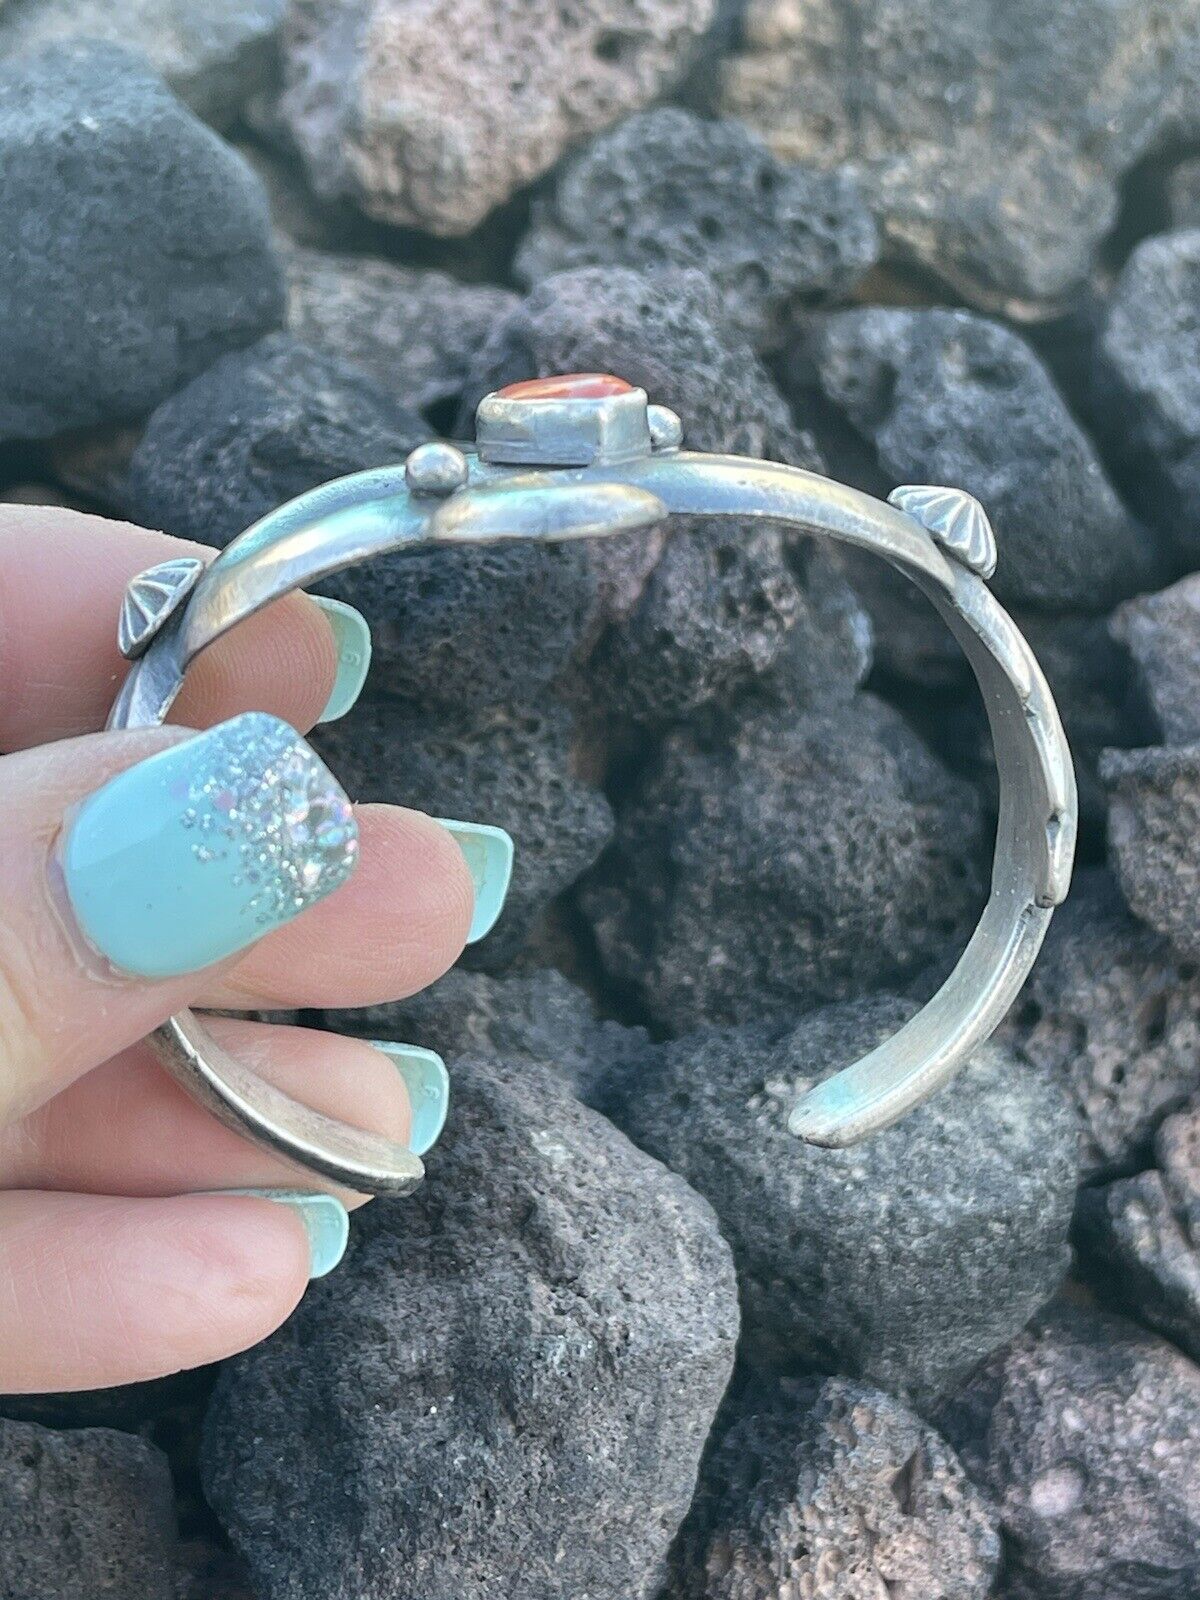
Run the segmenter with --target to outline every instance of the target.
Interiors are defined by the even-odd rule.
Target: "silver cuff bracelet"
[[[184,558],[137,577],[140,606],[123,608],[120,647],[133,663],[108,720],[113,729],[162,723],[194,658],[238,623],[292,591],[360,561],[409,547],[609,536],[649,527],[671,513],[768,519],[878,554],[925,593],[957,638],[977,677],[989,718],[1000,783],[998,830],[989,897],[977,928],[950,976],[925,1007],[888,1040],[805,1095],[790,1113],[790,1131],[813,1144],[842,1148],[884,1128],[943,1085],[996,1029],[1021,988],[1070,880],[1077,821],[1076,789],[1069,750],[1048,685],[1027,643],[985,584],[997,564],[993,533],[980,504],[957,488],[902,486],[883,501],[786,464],[683,451],[679,417],[618,378],[586,373],[514,384],[484,398],[478,409],[475,447],[423,444],[402,465],[363,472],[320,486],[259,520],[206,566]],[[285,1095],[220,1049],[193,1013],[184,1010],[157,1029],[150,1041],[172,1076],[228,1125],[309,1170],[361,1193],[407,1192],[423,1178],[423,1163],[403,1146],[318,1113]]]

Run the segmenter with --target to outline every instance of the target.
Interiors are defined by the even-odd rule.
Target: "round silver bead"
[[[668,408],[658,404],[650,404],[647,408],[647,422],[653,447],[657,451],[677,449],[682,442],[683,430],[681,421],[677,414]]]
[[[440,441],[433,441],[419,446],[410,453],[405,462],[405,476],[408,486],[413,492],[430,495],[447,496],[467,484],[469,469],[467,459],[463,452],[452,444]]]

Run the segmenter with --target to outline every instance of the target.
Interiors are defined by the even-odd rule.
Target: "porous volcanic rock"
[[[1080,1132],[1081,1175],[1088,1181],[1128,1174],[1146,1162],[1158,1122],[1200,1088],[1200,976],[1194,964],[1179,958],[1162,937],[1130,915],[1108,873],[1094,869],[1078,871],[1067,902],[1056,914],[1041,953],[1012,1016],[1008,1033],[1026,1056],[1060,1080],[1075,1110]]]
[[[302,0],[290,8],[283,36],[284,90],[277,110],[307,167],[311,185],[325,199],[347,194],[373,217],[443,235],[464,235],[501,202],[549,169],[571,143],[650,103],[686,72],[690,54],[714,17],[714,0],[604,0],[604,4],[572,9],[544,0],[516,7],[479,5],[478,0],[436,0],[416,8],[402,0]]]
[[[34,52],[42,47],[74,39],[101,40],[141,52],[174,92],[206,121],[226,127],[252,93],[265,85],[273,70],[275,41],[286,9],[286,0],[207,0],[200,6],[193,0],[9,0],[0,7],[0,57]]]
[[[758,131],[782,158],[856,173],[882,225],[889,253],[937,274],[973,303],[1022,318],[1058,311],[1080,292],[1117,217],[1119,182],[1135,164],[1161,147],[1196,135],[1195,78],[1200,12],[1192,0],[1117,0],[1099,10],[1087,0],[1062,0],[1051,9],[966,0],[950,12],[940,0],[749,0],[740,50],[726,63],[720,107]]]
[[[1101,760],[1100,773],[1109,790],[1109,848],[1124,897],[1136,915],[1166,937],[1183,956],[1200,957],[1200,748],[1200,742],[1176,747],[1106,751]]]
[[[1015,1600],[1178,1600],[1200,1586],[1200,1369],[1162,1340],[1122,1320],[1071,1305],[1054,1306],[991,1358],[933,1419],[954,1445],[967,1471],[997,1507],[1006,1551],[1004,1594]]]
[[[1001,1552],[995,1517],[945,1441],[898,1399],[859,1383],[833,1378],[789,1383],[771,1406],[738,1417],[705,1460],[699,1491],[680,1538],[670,1600],[775,1600],[786,1594],[810,1600],[881,1600],[909,1594],[928,1600],[984,1600],[991,1591]]]
[[[870,308],[832,313],[816,321],[810,333],[817,370],[826,397],[872,447],[887,488],[899,483],[946,484],[965,489],[982,502],[994,527],[1001,558],[992,586],[1005,602],[1041,610],[1106,611],[1117,600],[1151,584],[1159,569],[1155,538],[1129,515],[1107,479],[1093,446],[1076,423],[1038,358],[1019,335],[986,318],[962,311]]]
[[[549,276],[498,326],[481,355],[459,428],[466,432],[479,397],[514,380],[574,371],[613,371],[679,413],[691,448],[784,460],[813,469],[821,464],[811,437],[796,430],[784,401],[748,345],[725,324],[720,297],[702,273],[684,270],[651,275],[616,267],[579,269]],[[798,541],[769,524],[703,517],[673,520],[660,535],[597,543],[589,556],[608,595],[605,610],[609,623],[589,661],[581,692],[601,712],[647,722],[683,716],[710,700],[727,698],[774,663],[802,606],[794,549]]]
[[[960,1380],[979,1359],[1014,1334],[1059,1285],[1068,1262],[1067,1235],[1076,1190],[1075,1128],[1059,1087],[994,1043],[982,1048],[954,1084],[873,1139],[847,1150],[806,1146],[787,1131],[787,1116],[802,1093],[894,1032],[917,1008],[910,1002],[877,996],[811,1013],[794,1026],[702,1030],[668,1043],[641,1073],[618,1084],[608,1110],[637,1142],[682,1175],[712,1203],[737,1263],[745,1328],[743,1349],[759,1367],[828,1369],[926,1397]]]
[[[1097,345],[1097,414],[1116,460],[1122,465],[1131,492],[1148,516],[1171,533],[1185,556],[1200,558],[1200,539],[1195,512],[1200,486],[1200,276],[1200,228],[1145,238],[1133,251],[1116,281]]]
[[[414,710],[403,703],[362,701],[346,718],[313,731],[312,740],[356,800],[406,804],[439,816],[505,827],[516,842],[512,881],[502,917],[485,941],[469,953],[474,965],[501,966],[521,948],[552,901],[593,865],[612,833],[612,813],[603,793],[575,772],[575,728],[568,710],[549,701],[543,708],[500,708],[471,717]]]
[[[33,1423],[0,1419],[0,1595],[12,1600],[176,1600],[176,1529],[174,1499],[168,1460],[156,1447],[132,1435],[104,1428],[54,1431]]]
[[[423,1188],[401,1204],[377,1203],[356,1217],[350,1250],[335,1278],[313,1286],[293,1318],[270,1340],[226,1365],[209,1414],[205,1474],[210,1501],[249,1564],[260,1600],[353,1594],[356,1600],[480,1600],[500,1594],[534,1600],[586,1594],[596,1600],[650,1600],[663,1581],[666,1552],[691,1499],[702,1448],[732,1367],[737,1311],[732,1264],[710,1209],[684,1183],[629,1145],[604,1119],[580,1106],[551,1072],[532,1062],[463,1057],[454,1068],[455,1109]]]
[[[726,319],[758,349],[781,344],[798,304],[844,298],[878,258],[878,233],[853,177],[780,162],[741,123],[708,121],[678,107],[662,107],[635,116],[588,146],[566,166],[551,197],[536,204],[532,226],[517,254],[516,271],[527,283],[576,267],[617,264],[644,271],[697,267],[717,285]]]
[[[1116,610],[1110,624],[1113,635],[1127,648],[1137,664],[1141,687],[1164,743],[1171,745],[1200,742],[1200,574],[1193,574],[1157,593],[1130,600]]]
[[[652,1016],[676,1032],[702,1022],[725,1023],[794,1016],[803,1007],[871,992],[918,972],[964,941],[981,906],[984,824],[976,791],[944,770],[896,710],[862,693],[844,704],[823,704],[795,715],[767,706],[741,708],[732,716],[667,734],[619,808],[615,844],[580,894],[608,975],[636,990]]]
[[[1101,1188],[1084,1190],[1079,1197],[1076,1237],[1083,1263],[1105,1296],[1165,1335],[1200,1362],[1200,1101],[1199,1097],[1162,1122],[1155,1140],[1156,1167]]]
[[[71,428],[141,416],[229,349],[247,345],[282,320],[283,275],[272,249],[266,195],[246,164],[170,93],[141,57],[111,44],[73,42],[0,64],[0,236],[4,241],[4,269],[0,276],[0,439],[40,439]]]

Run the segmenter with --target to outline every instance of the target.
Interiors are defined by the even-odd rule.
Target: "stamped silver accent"
[[[196,558],[180,557],[161,563],[138,574],[129,582],[122,603],[118,624],[118,648],[125,658],[132,660],[144,653],[156,635],[193,589],[204,569],[204,562]]]
[[[408,487],[415,493],[437,496],[448,496],[466,484],[469,476],[469,465],[465,453],[452,444],[441,441],[431,441],[414,448],[405,461],[405,477]]]
[[[985,579],[990,578],[996,570],[998,555],[996,540],[988,517],[979,501],[961,489],[931,485],[902,485],[892,489],[887,502],[914,517],[948,553]]]
[[[667,407],[659,404],[650,404],[647,408],[647,420],[652,443],[654,450],[659,453],[676,450],[681,446],[683,438],[683,428],[681,420],[677,414]]]
[[[493,392],[480,401],[476,417],[477,449],[482,462],[499,465],[582,466],[597,464],[619,464],[649,454],[652,448],[646,392],[638,387],[625,392],[594,398],[521,398]]]

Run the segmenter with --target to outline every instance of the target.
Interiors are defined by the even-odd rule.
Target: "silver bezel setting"
[[[476,412],[476,444],[481,461],[498,465],[586,466],[597,463],[618,464],[649,454],[652,449],[647,392],[637,387],[622,393],[590,398],[540,398],[508,397],[497,391],[484,397]]]

